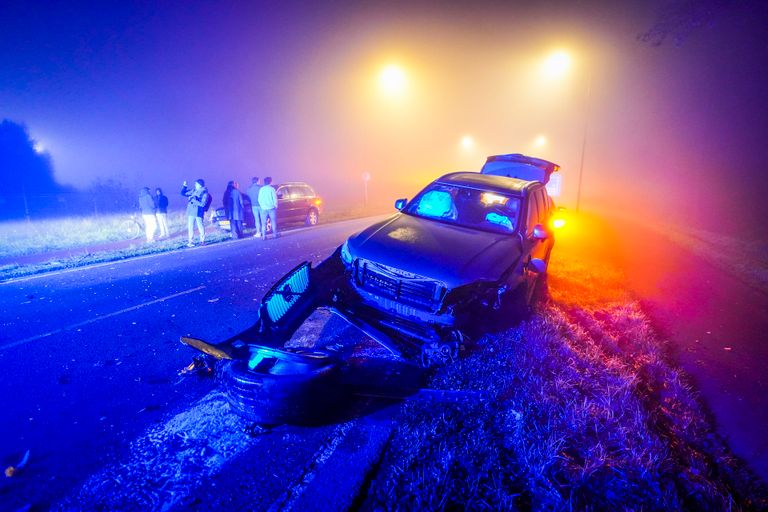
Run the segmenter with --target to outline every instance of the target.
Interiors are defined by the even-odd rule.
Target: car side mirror
[[[405,198],[400,198],[402,199],[397,199],[395,202],[395,207],[397,210],[401,210],[405,207],[407,203],[407,199]]]
[[[279,193],[277,194],[276,195],[278,199],[283,199],[284,195],[283,193]]]
[[[546,270],[546,264],[543,260],[536,258],[532,258],[528,264],[528,270],[529,270],[538,274],[543,274]]]
[[[534,226],[533,231],[533,238],[539,240],[544,240],[550,237],[543,225],[539,224],[538,224]]]

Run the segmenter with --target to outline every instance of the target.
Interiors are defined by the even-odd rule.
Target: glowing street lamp
[[[572,58],[567,52],[560,50],[549,55],[543,62],[541,68],[542,75],[547,78],[555,80],[564,77],[571,67],[572,63]]]
[[[382,68],[378,76],[378,82],[380,90],[387,96],[393,97],[402,95],[406,89],[408,84],[408,78],[403,68],[395,64],[390,64]]]
[[[475,146],[475,142],[473,138],[469,135],[466,135],[461,138],[460,144],[463,149],[467,150],[471,149]]]
[[[534,146],[538,149],[540,149],[547,145],[547,140],[545,136],[543,135],[538,135],[534,140]]]

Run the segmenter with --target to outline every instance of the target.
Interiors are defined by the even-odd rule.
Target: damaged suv
[[[554,241],[547,226],[554,209],[543,182],[522,180],[495,175],[461,172],[445,175],[430,184],[411,201],[399,200],[396,205],[401,213],[374,225],[348,239],[341,249],[340,256],[346,267],[350,283],[364,304],[379,312],[378,325],[398,336],[425,341],[422,357],[425,363],[434,358],[455,359],[464,336],[480,334],[494,321],[520,312],[530,303],[537,278],[546,271]]]

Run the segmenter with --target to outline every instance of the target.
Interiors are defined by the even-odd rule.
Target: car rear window
[[[409,203],[404,212],[416,216],[465,227],[500,233],[512,233],[517,227],[520,208],[520,201],[517,197],[492,191],[454,185],[449,185],[436,183],[429,186],[420,193]]]

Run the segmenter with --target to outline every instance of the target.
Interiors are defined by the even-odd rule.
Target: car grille
[[[392,299],[405,304],[429,311],[437,311],[445,289],[439,282],[365,260],[358,260],[357,283],[364,289],[375,295]]]

